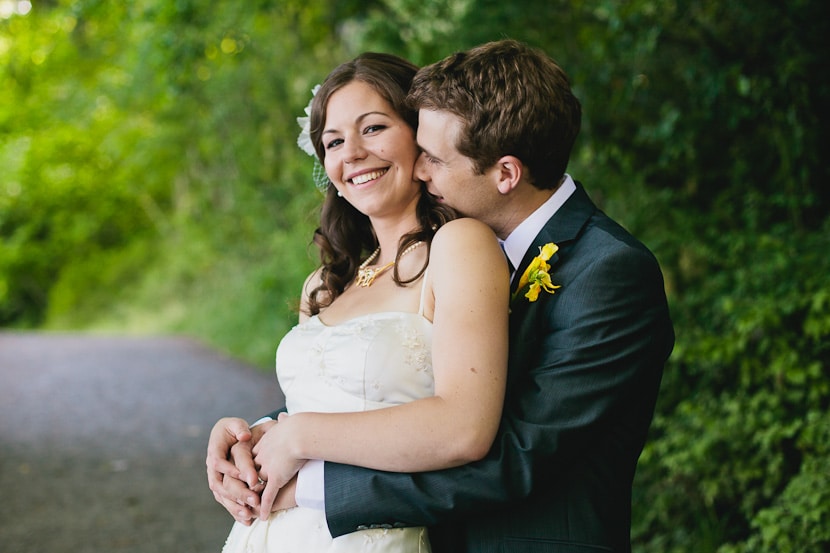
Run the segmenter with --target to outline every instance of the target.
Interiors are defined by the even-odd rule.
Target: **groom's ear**
[[[508,194],[517,187],[523,176],[523,165],[521,161],[514,156],[507,155],[500,158],[496,163],[493,171],[497,171],[498,185],[497,187],[500,193],[504,195]]]

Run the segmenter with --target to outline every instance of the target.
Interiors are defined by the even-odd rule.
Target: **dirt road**
[[[274,377],[183,338],[124,338],[65,335],[0,333],[0,553],[195,552],[219,552],[232,522],[207,489],[203,454],[210,428],[217,419],[228,414],[253,419],[283,404]]]

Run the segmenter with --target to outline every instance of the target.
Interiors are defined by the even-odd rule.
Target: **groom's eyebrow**
[[[421,152],[434,159],[440,161],[440,158],[435,155],[426,148],[421,145],[422,144],[418,144],[418,146],[421,151]]]

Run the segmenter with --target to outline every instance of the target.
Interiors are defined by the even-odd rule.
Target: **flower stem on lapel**
[[[540,254],[533,259],[521,277],[517,287],[511,298],[511,301],[516,299],[521,291],[527,288],[527,292],[523,295],[531,302],[537,301],[539,294],[543,290],[551,294],[555,293],[555,290],[562,286],[552,284],[550,273],[550,266],[547,262],[558,250],[558,246],[554,243],[548,243],[540,247]]]

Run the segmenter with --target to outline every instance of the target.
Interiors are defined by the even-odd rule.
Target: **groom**
[[[416,76],[409,98],[419,110],[418,143],[422,150],[415,172],[434,194],[464,215],[484,220],[504,242],[505,253],[515,270],[510,320],[510,351],[506,399],[499,433],[486,459],[453,469],[412,474],[389,473],[332,463],[314,462],[303,479],[322,467],[324,492],[319,499],[333,537],[368,527],[428,525],[435,552],[630,552],[631,484],[652,416],[664,365],[674,341],[661,272],[652,253],[594,206],[583,187],[564,172],[580,125],[581,108],[562,69],[544,54],[512,40],[489,43],[423,68]],[[551,283],[559,287],[554,295],[529,285],[523,276],[539,254],[555,248],[559,248],[547,262]],[[209,474],[235,441],[234,430],[219,422],[211,436],[208,452]],[[232,478],[225,476],[226,485],[213,481],[211,486],[220,501],[236,516]]]

